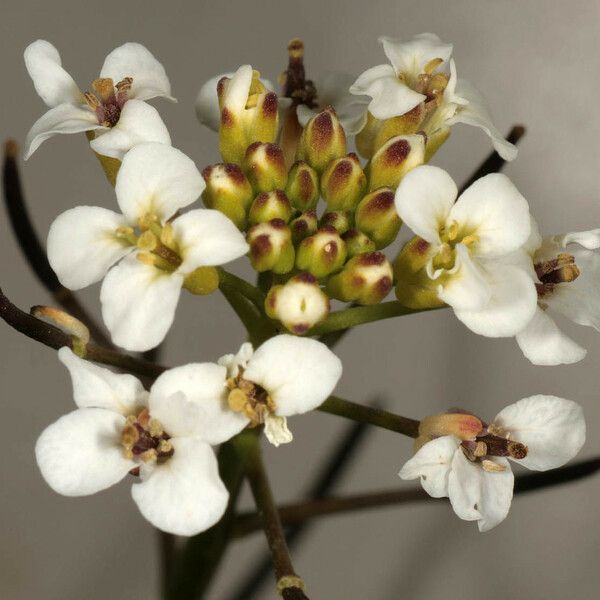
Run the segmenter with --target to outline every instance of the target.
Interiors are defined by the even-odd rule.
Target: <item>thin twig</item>
[[[334,514],[339,514],[387,506],[398,506],[410,503],[436,500],[420,488],[392,490],[341,497],[329,497],[297,503],[282,505],[278,509],[282,524],[287,525],[302,522],[308,519]],[[529,473],[515,477],[514,493],[518,495],[561,485],[591,476],[600,471],[600,456],[592,459],[580,462],[546,472]],[[258,513],[240,513],[236,521],[234,533],[238,538],[259,530],[261,526]]]
[[[60,283],[49,263],[42,245],[36,233],[27,209],[23,192],[18,165],[18,145],[12,140],[6,140],[4,149],[3,182],[4,199],[11,225],[20,247],[28,263],[38,279],[53,297],[55,301],[71,315],[83,322],[88,328],[93,339],[104,346],[115,347],[102,329],[87,312],[74,294]]]

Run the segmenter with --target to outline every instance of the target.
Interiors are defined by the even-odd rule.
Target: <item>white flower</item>
[[[125,155],[117,177],[115,191],[121,214],[99,207],[82,206],[66,211],[53,222],[49,232],[47,246],[49,261],[62,284],[71,289],[79,289],[104,279],[101,291],[102,315],[115,343],[129,350],[144,351],[160,343],[172,324],[181,289],[199,268],[224,264],[246,254],[248,247],[243,236],[231,221],[218,211],[205,209],[193,210],[175,218],[179,210],[194,202],[204,189],[204,181],[191,159],[172,147],[156,143],[137,145]]]
[[[145,47],[136,43],[127,43],[115,49],[106,57],[98,79],[91,82],[94,93],[81,91],[71,76],[62,68],[60,55],[55,47],[45,40],[37,40],[28,46],[24,53],[25,63],[37,92],[50,109],[35,122],[27,136],[25,160],[45,141],[56,134],[95,131],[95,138],[90,143],[93,150],[103,155],[120,159],[127,150],[142,141],[171,144],[169,132],[155,109],[143,101],[162,96],[172,100],[170,83],[163,67]]]
[[[448,497],[456,514],[462,519],[478,521],[479,530],[483,532],[495,527],[507,516],[512,499],[514,478],[509,463],[509,459],[538,472],[560,467],[577,454],[585,442],[585,423],[581,407],[577,403],[552,396],[537,395],[523,399],[503,409],[490,424],[486,426],[475,436],[442,435],[425,443],[403,467],[398,475],[403,479],[419,479],[426,492],[434,498]],[[435,430],[434,417],[427,417],[427,429]],[[450,415],[439,415],[445,421]],[[457,420],[466,415],[456,415]]]
[[[265,436],[276,446],[292,441],[292,433],[288,430],[286,417],[315,409],[326,400],[335,387],[342,373],[342,363],[325,345],[315,340],[287,335],[279,335],[265,342],[254,353],[251,344],[243,344],[237,355],[227,355],[218,360],[226,369],[227,387],[228,391],[224,396],[231,410],[244,418],[246,424],[254,426],[265,423]]]
[[[189,386],[185,367],[168,371],[158,378],[148,394],[136,378],[127,374],[117,374],[76,357],[69,348],[61,348],[58,356],[71,373],[76,410],[62,417],[43,432],[36,443],[36,458],[43,477],[53,490],[67,496],[82,496],[96,493],[117,483],[129,473],[139,475],[140,481],[132,486],[132,496],[144,517],[161,530],[180,535],[194,535],[209,528],[220,519],[227,505],[228,493],[219,476],[217,462],[210,445],[224,441],[240,430],[237,417],[228,411],[217,412],[217,408]],[[210,384],[204,381],[204,390]]]
[[[404,177],[396,192],[396,208],[403,221],[419,236],[431,244],[432,256],[426,267],[429,278],[438,283],[437,293],[441,300],[453,307],[455,314],[465,325],[478,334],[493,337],[515,336],[531,319],[536,309],[537,294],[531,276],[523,269],[507,262],[506,258],[516,252],[526,241],[530,233],[529,209],[526,201],[506,176],[499,174],[490,174],[476,181],[456,199],[458,194],[457,186],[444,170],[431,166],[421,166],[414,169]]]
[[[484,101],[478,91],[466,81],[457,79],[454,61],[450,59],[453,48],[451,44],[443,44],[435,34],[423,33],[407,42],[385,37],[379,38],[390,64],[375,66],[362,73],[350,88],[350,93],[370,96],[369,110],[374,117],[383,120],[403,115],[419,106],[424,106],[424,120],[421,127],[429,137],[457,123],[464,123],[480,127],[490,136],[495,149],[505,160],[513,160],[517,153],[516,147],[506,141],[492,123]]]
[[[545,237],[542,241],[537,231],[537,225],[532,221],[533,235],[524,249],[529,265],[533,267],[538,297],[538,309],[528,325],[516,335],[516,339],[525,356],[534,364],[545,365],[572,364],[581,360],[587,355],[585,350],[561,331],[549,313],[555,311],[578,324],[593,327],[600,332],[600,255],[593,251],[600,248],[600,229]]]

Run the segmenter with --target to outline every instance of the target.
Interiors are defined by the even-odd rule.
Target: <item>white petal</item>
[[[168,274],[152,266],[141,262],[132,254],[108,272],[103,283],[100,296],[103,319],[111,334],[113,342],[123,348],[133,351],[146,351],[156,346],[163,340],[173,321],[184,277],[177,274]]]
[[[253,68],[249,65],[242,65],[237,70],[232,77],[226,84],[224,92],[224,104],[235,114],[240,114],[245,108],[247,102],[253,75]]]
[[[575,243],[580,245],[589,250],[594,250],[600,248],[600,229],[594,229],[594,230],[575,232],[571,232],[557,238],[558,243],[563,247],[565,247],[570,244]]]
[[[469,102],[463,106],[459,106],[453,117],[449,119],[448,124],[463,123],[481,128],[491,139],[495,150],[504,160],[511,161],[515,159],[518,153],[516,146],[506,140],[500,132],[494,125],[483,97],[477,89],[465,80],[459,79],[457,85],[456,94]]]
[[[492,173],[479,179],[463,192],[450,212],[449,221],[455,221],[470,234],[476,234],[479,239],[474,248],[475,254],[493,257],[504,255],[521,247],[528,239],[531,231],[529,209],[527,202],[508,178],[504,174]]]
[[[411,170],[402,180],[395,194],[396,209],[401,218],[416,234],[432,244],[440,244],[439,230],[445,224],[458,193],[456,184],[444,169],[427,165],[423,165]]]
[[[432,60],[441,58],[444,63],[448,61],[452,53],[453,48],[452,44],[443,44],[437,35],[430,33],[423,33],[416,36],[408,42],[402,42],[401,40],[388,37],[381,37],[379,41],[382,43],[385,54],[394,68],[397,74],[405,73],[410,75],[415,76],[423,72],[424,67]]]
[[[249,422],[246,417],[229,409],[227,402],[227,391],[225,385],[227,374],[226,368],[212,363],[194,363],[171,369],[162,374],[152,386],[149,401],[151,415],[160,421],[169,435],[180,437],[195,437],[213,445],[219,444],[229,439],[241,431]]]
[[[516,340],[523,353],[533,364],[550,366],[562,364],[573,364],[583,359],[588,352],[572,340],[561,331],[551,317],[544,311],[538,308],[529,324],[520,332],[516,336]]]
[[[426,443],[418,450],[412,458],[405,463],[399,473],[399,477],[405,480],[420,478],[423,489],[432,497],[439,498],[448,496],[448,479],[454,455],[457,451],[463,453],[458,449],[459,441],[453,436],[443,436]]]
[[[197,209],[188,212],[172,221],[174,236],[177,241],[183,262],[179,268],[180,272],[186,274],[201,266],[215,266],[227,263],[248,253],[249,247],[243,235],[231,220],[217,210],[205,209]]]
[[[99,154],[122,160],[124,154],[134,146],[146,142],[155,142],[170,145],[171,139],[168,131],[157,110],[143,101],[132,99],[126,102],[122,110],[118,121],[116,125],[90,142],[91,148]]]
[[[115,190],[120,208],[131,223],[136,224],[138,219],[149,213],[155,214],[164,222],[178,211],[198,199],[205,186],[204,180],[192,160],[180,151],[167,145],[158,143],[144,143],[134,147],[125,155],[117,176]]]
[[[117,228],[128,225],[122,215],[101,207],[81,206],[66,211],[56,218],[50,228],[47,241],[47,251],[50,264],[64,286],[73,290],[80,289],[101,280],[112,265],[130,252],[133,249],[115,236]]]
[[[220,127],[220,111],[217,90],[218,82],[224,77],[232,78],[234,73],[224,73],[211,78],[203,84],[199,91],[196,99],[195,108],[197,117],[200,123],[206,126],[213,131],[218,132]]]
[[[554,396],[536,395],[521,400],[504,408],[494,419],[493,424],[511,434],[511,438],[528,446],[528,455],[523,459],[514,461],[530,469],[542,471],[562,466],[576,455],[585,443],[586,427],[582,408],[577,403]]]
[[[514,483],[514,476],[506,459],[496,458],[494,462],[504,467],[505,471],[497,472],[486,472],[479,463],[470,462],[462,452],[456,452],[454,458],[448,484],[448,490],[450,501],[455,512],[463,520],[477,520],[479,529],[482,532],[490,530],[506,518],[512,499]]]
[[[74,400],[79,408],[100,408],[113,411],[124,416],[132,415],[137,409],[146,404],[148,394],[144,389],[140,381],[132,375],[115,373],[109,370],[77,357],[69,347],[63,347],[58,352],[59,359],[68,368],[72,381]]]
[[[100,78],[111,78],[115,84],[127,77],[133,77],[130,96],[140,100],[146,100],[156,97],[165,97],[171,100],[175,100],[171,95],[171,86],[163,66],[151,53],[147,48],[140,44],[129,42],[115,49],[106,57],[100,74]]]
[[[57,134],[67,134],[102,129],[104,128],[98,122],[96,115],[91,110],[65,103],[52,108],[42,115],[34,124],[28,133],[26,138],[24,159],[27,160],[40,145],[47,139]]]
[[[323,344],[315,340],[287,335],[279,335],[267,341],[257,349],[248,364],[243,377],[261,386],[269,393],[276,406],[275,414],[279,416],[287,416],[304,413],[317,407],[331,394],[342,374],[342,365],[340,360]]]
[[[57,49],[50,43],[44,40],[36,40],[27,47],[24,52],[25,65],[32,80],[37,93],[49,107],[54,107],[64,103],[79,103],[82,99],[82,95],[77,85],[71,76],[62,68],[60,55]]]
[[[252,344],[248,342],[242,344],[237,354],[228,354],[221,357],[217,361],[219,365],[224,366],[227,370],[227,377],[236,378],[239,374],[241,368],[245,370],[250,359],[254,352]]]
[[[270,443],[276,447],[293,441],[293,435],[287,425],[287,421],[286,417],[281,417],[269,414],[266,415],[264,427],[264,433]]]
[[[68,496],[80,496],[92,494],[112,486],[123,478],[131,468],[135,467],[135,462],[125,458],[120,443],[120,436],[125,423],[125,417],[114,412],[97,408],[82,408],[65,415],[44,430],[37,441],[35,450],[37,463],[47,484],[58,493]]]
[[[228,500],[228,493],[219,476],[217,462],[211,447],[202,441],[186,438],[173,438],[174,454],[165,463],[150,469],[142,482],[132,486],[132,496],[143,516],[156,527],[164,531],[178,535],[190,536],[204,531],[219,521],[226,508]]]
[[[533,280],[522,269],[509,265],[494,263],[486,266],[484,272],[491,291],[490,300],[486,306],[478,310],[461,310],[455,309],[456,316],[470,329],[478,334],[490,337],[509,337],[517,334],[531,321],[537,308],[537,294]]]

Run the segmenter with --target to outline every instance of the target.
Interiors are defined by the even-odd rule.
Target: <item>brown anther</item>
[[[90,92],[86,91],[83,95],[85,101],[89,108],[91,108],[94,112],[99,106],[100,108],[101,103],[100,102],[96,96]]]
[[[537,276],[543,285],[551,285],[559,283],[565,283],[573,281],[581,274],[575,262],[574,256],[565,253],[561,253],[554,258],[534,265]],[[546,289],[545,292],[551,291],[551,289]]]
[[[475,448],[473,451],[474,456],[478,458],[482,457],[486,455],[487,455],[487,451],[488,451],[486,443],[479,440],[476,444]]]
[[[98,97],[104,104],[115,96],[115,87],[112,78],[98,78],[91,82],[91,86]]]
[[[528,453],[528,448],[524,444],[516,442],[508,442],[507,449],[510,456],[515,459],[522,459],[526,457]]]
[[[133,79],[132,77],[125,77],[125,78],[118,82],[115,86],[118,92],[126,92],[130,90],[132,85]]]

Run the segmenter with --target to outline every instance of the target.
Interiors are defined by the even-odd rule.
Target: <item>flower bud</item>
[[[290,225],[293,241],[296,245],[306,238],[315,233],[318,228],[318,221],[315,209],[303,213],[291,222]]]
[[[448,435],[452,435],[462,440],[473,440],[483,430],[483,425],[480,419],[474,415],[462,413],[447,413],[429,416],[422,419],[419,425],[419,436],[424,436],[431,439]]]
[[[345,242],[341,238],[335,229],[329,227],[319,229],[314,235],[303,240],[299,245],[296,257],[296,266],[301,270],[307,271],[317,278],[322,278],[342,268],[344,264],[347,254]]]
[[[412,135],[394,137],[386,142],[373,156],[368,166],[369,190],[373,190],[382,187],[396,188],[403,176],[416,166],[423,164],[425,153],[425,137],[421,135]]]
[[[357,229],[368,236],[375,244],[377,249],[381,249],[387,246],[394,241],[401,226],[401,221],[395,208],[394,193],[390,188],[380,188],[366,195],[361,201],[355,211],[355,220]]]
[[[319,197],[319,180],[318,175],[314,169],[304,161],[297,161],[290,169],[285,191],[292,205],[299,210],[304,211],[314,208],[317,204]]]
[[[428,276],[426,269],[427,264],[436,253],[429,242],[416,236],[405,244],[394,263],[394,275],[396,283],[396,297],[401,304],[412,309],[418,309],[431,308],[443,306],[444,302],[439,299],[437,290],[439,283]]]
[[[217,87],[217,91],[221,113],[219,135],[219,143],[221,154],[225,162],[232,162],[241,164],[248,146],[255,142],[272,142],[276,139],[278,128],[278,103],[276,94],[267,90],[260,80],[260,74],[248,65],[242,65],[231,78],[225,77],[220,80]]]
[[[265,311],[269,317],[280,321],[290,331],[296,334],[302,334],[327,317],[330,306],[329,298],[321,289],[315,277],[308,273],[302,273],[293,277],[284,284],[275,286],[269,291],[265,303]]]
[[[335,211],[333,212],[327,212],[322,215],[320,223],[322,227],[332,227],[341,235],[350,229],[351,223],[351,213],[344,211]]]
[[[245,154],[243,166],[247,176],[254,189],[258,192],[285,188],[287,180],[287,171],[282,150],[277,144],[255,142],[248,147]]]
[[[304,129],[297,149],[297,158],[304,160],[319,173],[323,171],[330,161],[346,155],[346,140],[344,131],[332,107],[328,107],[310,120]]]
[[[208,295],[217,289],[219,285],[219,277],[217,269],[215,267],[205,266],[196,269],[190,273],[185,277],[183,286],[192,293],[198,295]]]
[[[203,202],[207,208],[219,210],[234,222],[238,228],[243,229],[246,224],[246,213],[252,201],[254,194],[249,182],[239,166],[231,163],[227,164],[218,164],[207,167],[201,172],[207,186],[202,193]]]
[[[294,267],[294,249],[291,239],[291,231],[284,221],[280,219],[275,219],[271,221],[254,225],[248,230],[247,241],[250,247],[249,255],[251,264],[256,271],[261,272],[270,270],[279,274],[287,273]]]
[[[281,219],[287,223],[292,215],[292,209],[288,199],[284,192],[280,190],[275,190],[268,192],[261,192],[255,199],[249,211],[249,222],[253,224],[270,221],[274,219]]]
[[[393,277],[392,266],[382,252],[369,252],[355,256],[349,260],[342,271],[328,280],[327,291],[331,297],[347,302],[353,301],[363,305],[377,304],[385,298],[392,288]]]
[[[327,204],[327,211],[352,210],[366,191],[367,180],[356,154],[350,152],[348,156],[334,160],[328,164],[321,177],[321,192]]]
[[[342,237],[346,243],[348,255],[351,258],[359,254],[376,250],[375,243],[366,235],[357,229],[353,228],[346,232]]]

